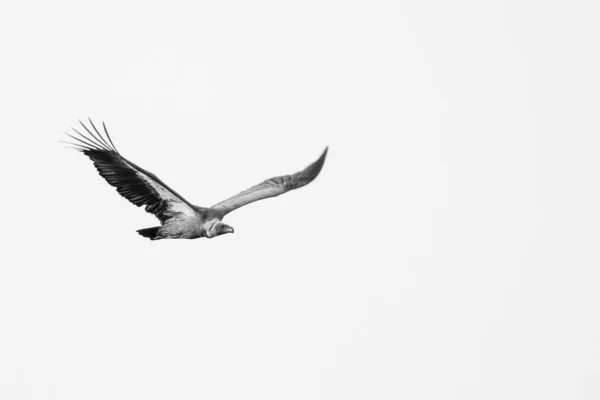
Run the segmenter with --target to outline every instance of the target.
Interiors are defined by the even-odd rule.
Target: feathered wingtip
[[[73,135],[66,132],[64,133],[77,142],[61,141],[61,142],[69,145],[79,151],[91,151],[89,150],[114,152],[118,154],[118,151],[111,138],[104,122],[102,124],[104,135],[100,133],[90,118],[88,118],[90,124],[95,134],[79,119],[79,122],[88,135],[85,135],[73,127],[72,129],[79,137]]]
[[[311,181],[318,176],[323,166],[328,152],[328,146],[327,145],[320,157],[313,163],[306,168],[302,173],[310,179]]]

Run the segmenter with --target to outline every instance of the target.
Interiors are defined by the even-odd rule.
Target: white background
[[[594,1],[319,1],[186,2],[23,2],[3,5],[0,13],[1,69],[0,73],[2,205],[0,288],[0,399],[600,399],[599,238],[600,73],[598,7]],[[225,219],[237,232],[210,240],[150,242],[134,231],[157,224],[153,216],[129,204],[99,177],[88,159],[58,143],[77,120],[89,117],[106,123],[121,154],[154,173],[195,204],[209,206],[264,179],[304,168],[329,144],[330,154],[319,178],[303,189],[242,208]]]

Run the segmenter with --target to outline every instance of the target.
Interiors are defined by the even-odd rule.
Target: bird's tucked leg
[[[163,237],[158,237],[158,232],[160,228],[161,227],[151,227],[153,228],[149,228],[141,229],[137,231],[139,234],[152,240],[157,240],[162,238]]]

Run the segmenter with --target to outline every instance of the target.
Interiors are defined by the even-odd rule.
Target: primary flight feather
[[[137,206],[145,206],[146,211],[155,215],[161,221],[161,226],[137,230],[139,234],[152,240],[165,239],[193,239],[203,237],[210,238],[235,231],[231,227],[221,221],[225,215],[243,206],[256,201],[279,195],[306,185],[316,178],[322,169],[327,152],[326,148],[319,159],[298,173],[269,179],[211,207],[199,207],[190,203],[163,182],[155,175],[123,157],[115,147],[104,123],[102,125],[103,135],[89,119],[90,129],[80,121],[82,129],[73,129],[73,134],[66,134],[75,141],[68,143],[91,159],[99,173],[108,183],[116,188],[118,193]]]

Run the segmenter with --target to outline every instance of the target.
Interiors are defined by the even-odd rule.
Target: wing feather
[[[277,196],[291,190],[299,188],[306,185],[314,180],[319,174],[322,168],[327,154],[328,148],[326,148],[319,159],[301,171],[292,175],[287,175],[271,178],[211,207],[220,210],[223,214],[227,214],[236,209],[253,202],[264,199]]]
[[[80,151],[91,159],[99,173],[111,186],[115,187],[119,194],[138,207],[144,205],[146,211],[153,214],[163,223],[171,217],[192,217],[197,215],[193,205],[176,192],[170,188],[155,175],[134,164],[120,155],[113,143],[104,124],[103,126],[107,141],[90,120],[92,129],[96,132],[96,136],[80,121],[81,125],[91,136],[87,136],[72,128],[81,138],[68,134],[66,134],[80,143],[68,143],[77,146],[76,150]]]

